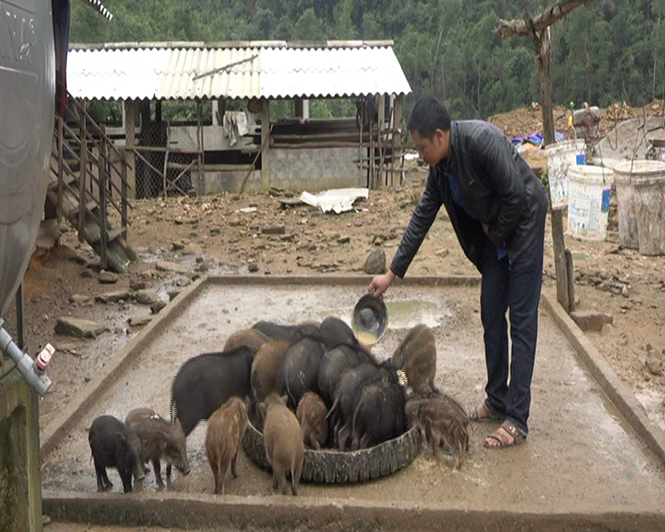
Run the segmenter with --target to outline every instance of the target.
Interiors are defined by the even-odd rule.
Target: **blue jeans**
[[[531,247],[523,252],[514,263],[510,263],[508,257],[498,260],[496,247],[488,241],[483,255],[481,290],[481,317],[483,328],[488,381],[486,386],[487,402],[492,413],[509,420],[527,434],[531,397],[531,385],[537,341],[538,311],[542,282],[544,235],[544,222],[538,227],[539,233]],[[512,355],[509,360],[508,322],[505,317],[509,309]]]

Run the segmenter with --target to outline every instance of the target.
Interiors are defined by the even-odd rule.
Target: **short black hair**
[[[407,126],[410,133],[415,131],[421,136],[429,139],[433,138],[436,130],[450,131],[451,121],[449,113],[445,105],[441,103],[431,96],[422,96],[416,103],[410,115]]]

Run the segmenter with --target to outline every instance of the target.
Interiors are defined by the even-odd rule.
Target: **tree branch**
[[[518,19],[509,21],[500,20],[496,32],[503,41],[515,35],[528,36],[532,34],[532,29],[538,31],[542,31],[564,17],[577,8],[591,1],[592,0],[559,0],[556,4],[548,8],[533,20],[533,27],[529,29],[529,25],[523,20]]]

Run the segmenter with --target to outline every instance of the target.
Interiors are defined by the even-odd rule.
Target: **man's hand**
[[[378,297],[382,297],[383,295],[392,283],[396,275],[390,270],[385,274],[373,278],[369,286],[369,292]]]

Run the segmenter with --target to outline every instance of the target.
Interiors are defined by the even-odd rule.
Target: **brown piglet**
[[[392,364],[395,368],[405,371],[409,387],[417,394],[435,393],[434,379],[436,370],[436,347],[434,334],[430,328],[423,324],[419,324],[412,328],[403,339],[392,356]]]
[[[288,488],[287,479],[287,473],[291,475],[291,487],[292,495],[296,496],[301,474],[304,455],[304,447],[302,431],[296,417],[288,408],[284,399],[272,392],[267,398],[266,403],[267,409],[264,430],[264,440],[267,459],[273,470],[273,489],[279,488],[280,493],[285,494]]]
[[[237,479],[236,462],[240,444],[248,425],[247,411],[244,403],[238,396],[233,396],[209,417],[205,442],[206,453],[214,478],[214,494],[224,494],[225,477],[230,463],[233,476]]]
[[[306,392],[300,400],[296,412],[296,416],[299,422],[303,432],[304,443],[313,449],[318,450],[327,443],[328,435],[328,430],[327,409],[323,401],[318,395],[313,392]]]

